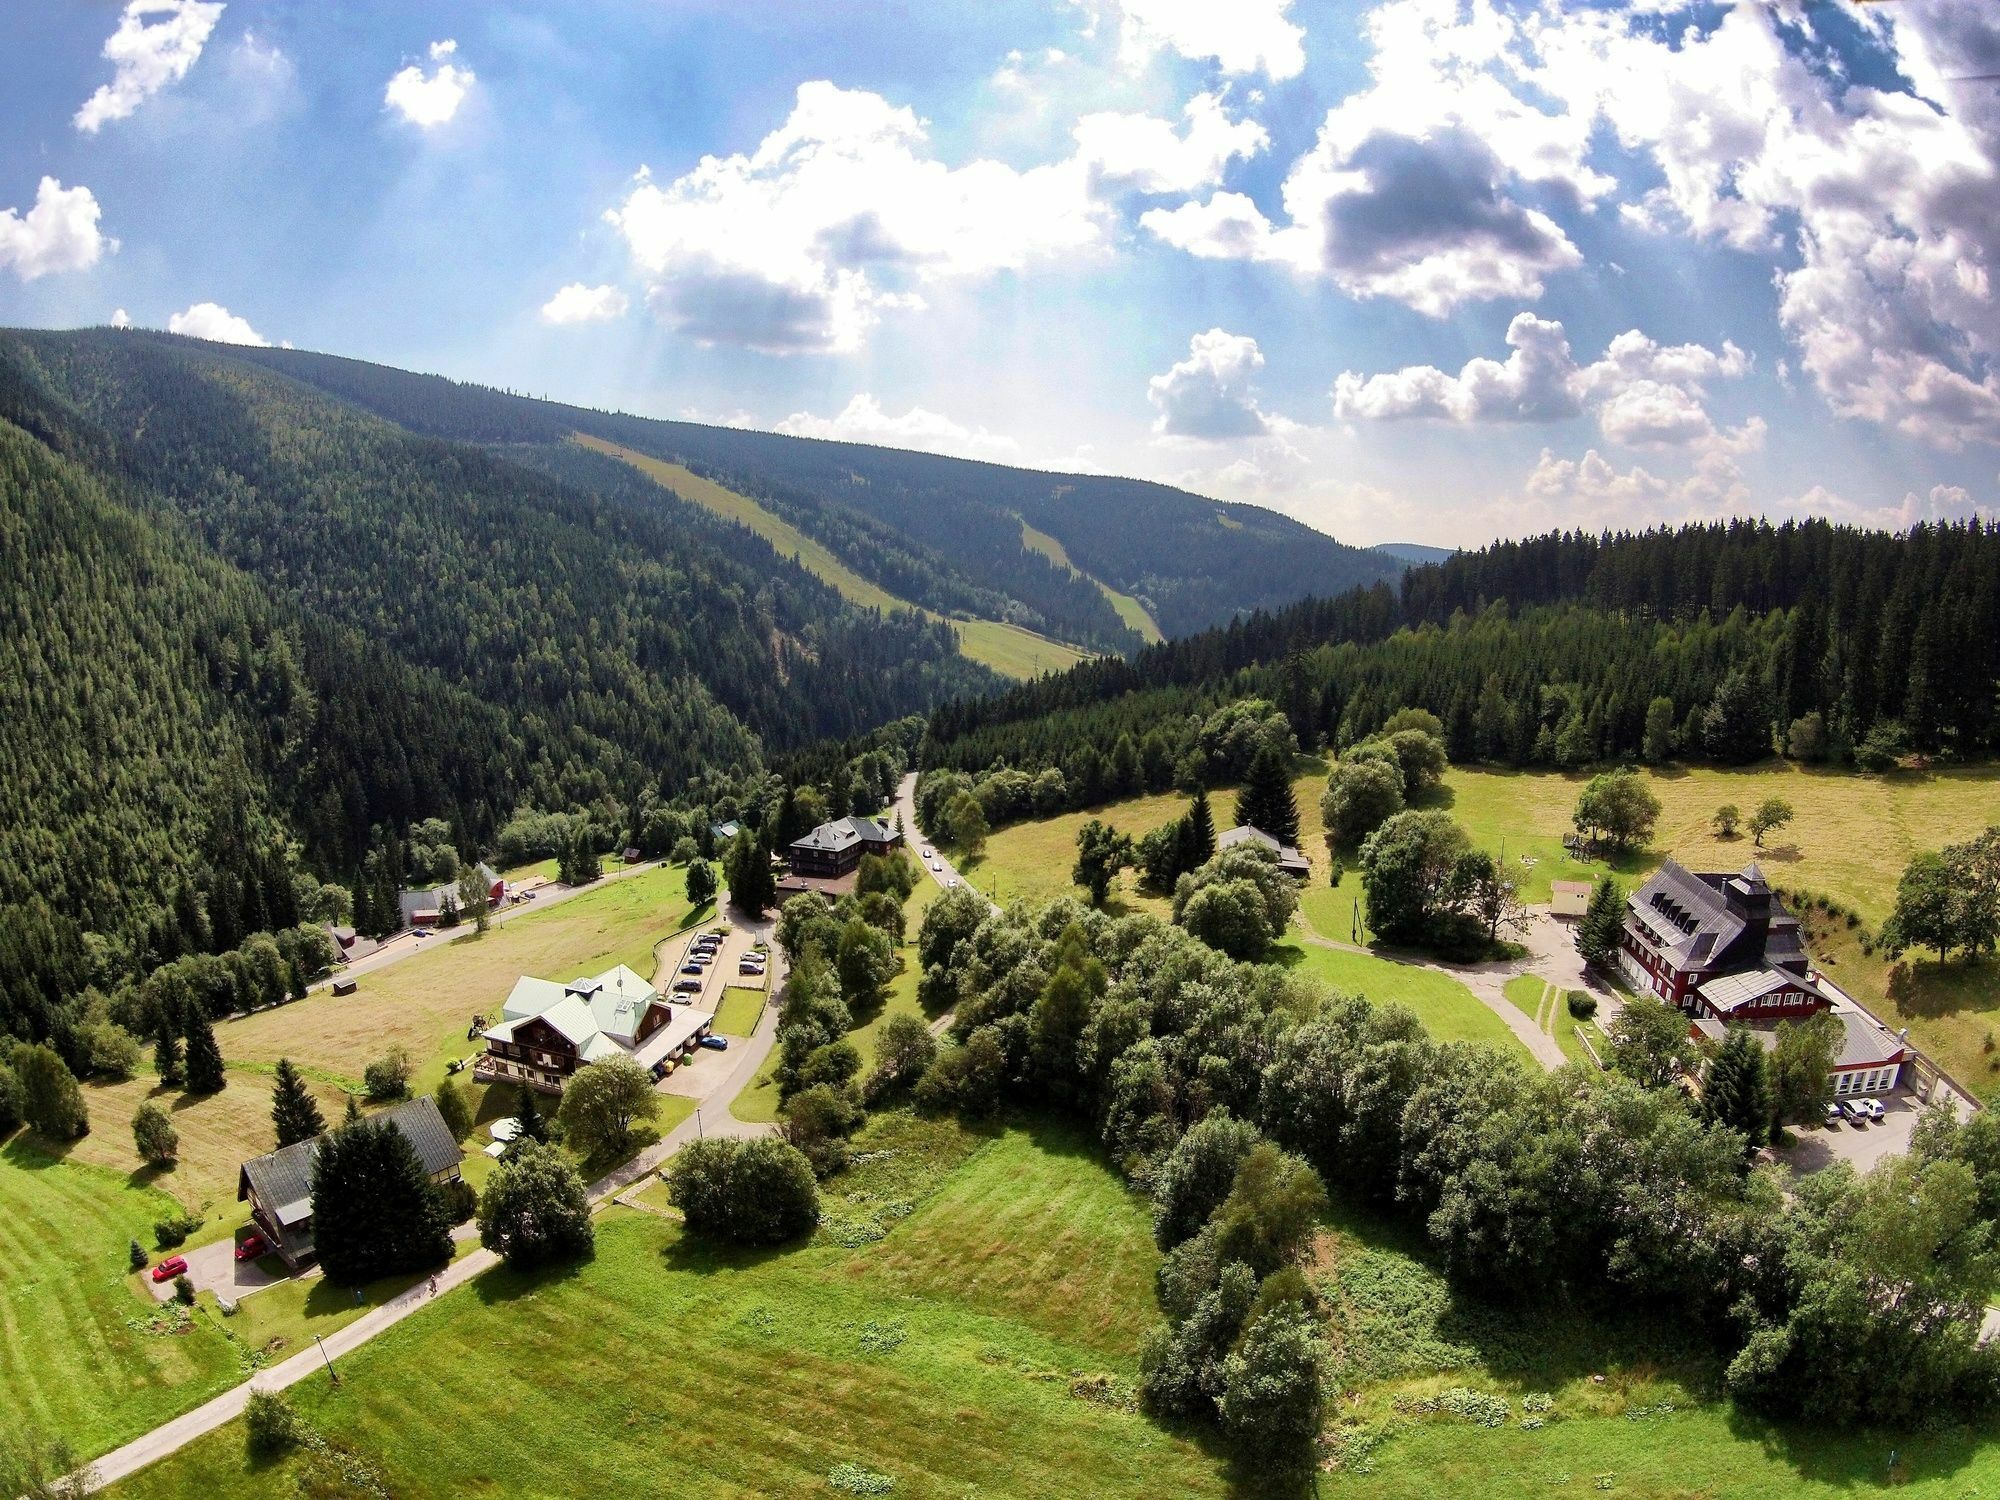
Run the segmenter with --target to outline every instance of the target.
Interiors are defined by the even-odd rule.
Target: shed
[[[354,994],[358,987],[358,981],[352,977],[336,979],[332,985],[332,993],[337,997],[342,997]]]
[[[1589,881],[1554,881],[1552,885],[1551,911],[1555,917],[1582,917],[1587,911],[1593,888]]]

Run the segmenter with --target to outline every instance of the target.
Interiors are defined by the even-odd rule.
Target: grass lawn
[[[714,1031],[729,1036],[746,1038],[750,1036],[766,1004],[767,996],[764,990],[731,985],[724,988],[721,1003],[715,1014]]]
[[[19,1133],[0,1150],[0,1332],[0,1428],[62,1436],[77,1452],[93,1456],[159,1424],[241,1378],[237,1353],[198,1322],[186,1333],[148,1327],[157,1307],[129,1271],[128,1242],[135,1237],[150,1250],[153,1221],[176,1211],[172,1199],[125,1174],[47,1154]]]
[[[1515,1307],[1489,1306],[1455,1293],[1397,1229],[1337,1208],[1317,1277],[1333,1318],[1337,1375],[1350,1394],[1333,1411],[1341,1468],[1320,1480],[1327,1500],[1428,1500],[1458,1494],[1517,1499],[1604,1494],[1672,1500],[1759,1500],[1771,1496],[1834,1500],[1885,1489],[1890,1451],[1900,1454],[1896,1493],[1943,1500],[1988,1493],[2000,1482],[2000,1447],[1957,1431],[1918,1436],[1784,1428],[1761,1421],[1715,1398],[1720,1372],[1694,1332],[1669,1320],[1614,1307],[1531,1302]],[[1497,1426],[1418,1407],[1454,1387],[1507,1403]],[[1523,1403],[1529,1396],[1548,1398],[1548,1411],[1531,1414]]]
[[[1566,1059],[1595,1066],[1595,1060],[1577,1036],[1580,1029],[1587,1031],[1600,1057],[1604,1053],[1605,1039],[1594,1021],[1580,1021],[1569,1012],[1568,999],[1572,992],[1534,975],[1520,975],[1508,981],[1504,988],[1505,997],[1556,1041]]]
[[[884,612],[915,611],[941,619],[863,577],[825,545],[753,499],[685,469],[588,435],[572,434],[577,443],[630,464],[679,497],[751,530],[786,558],[794,559],[853,603]],[[1091,654],[999,620],[952,620],[963,655],[1005,676],[1021,679],[1070,667]]]
[[[507,881],[510,887],[536,877],[549,882],[557,881],[559,861],[555,856],[508,868],[500,872],[503,879]]]
[[[347,1359],[337,1391],[317,1377],[294,1389],[292,1401],[327,1433],[379,1464],[391,1492],[404,1497],[575,1493],[584,1474],[593,1492],[680,1496],[827,1496],[829,1471],[846,1462],[889,1477],[895,1497],[1225,1495],[1222,1461],[1128,1408],[1137,1365],[1126,1347],[1143,1315],[1064,1317],[1066,1297],[1136,1298],[1148,1307],[1149,1214],[1079,1142],[1044,1130],[1009,1130],[933,1188],[917,1212],[878,1243],[855,1249],[817,1239],[792,1250],[720,1254],[693,1243],[659,1214],[613,1209],[601,1217],[592,1261],[526,1278],[498,1270],[409,1318]],[[237,1422],[119,1487],[124,1495],[260,1495],[287,1490],[286,1475],[247,1462]],[[1014,1227],[1040,1241],[1038,1270],[1000,1266],[991,1253],[995,1193],[1006,1196]],[[1078,1252],[1064,1260],[1051,1254],[1056,1239]]]
[[[134,1175],[178,1199],[191,1213],[220,1215],[191,1241],[198,1244],[242,1222],[248,1210],[235,1202],[239,1165],[247,1158],[276,1147],[270,1118],[271,1082],[269,1072],[236,1067],[227,1072],[227,1085],[220,1093],[204,1097],[161,1087],[150,1070],[122,1083],[85,1082],[83,1089],[93,1128],[90,1134],[65,1149],[68,1159]],[[158,1173],[144,1168],[133,1142],[129,1123],[140,1104],[149,1098],[166,1110],[179,1136],[179,1164]],[[327,1083],[307,1080],[325,1119],[337,1123],[345,1108],[345,1094]]]
[[[1444,973],[1365,954],[1327,948],[1315,943],[1291,943],[1273,949],[1274,960],[1318,977],[1344,992],[1361,995],[1377,1003],[1399,1002],[1415,1012],[1431,1036],[1441,1041],[1464,1041],[1487,1045],[1523,1058],[1527,1051],[1510,1029],[1461,982]]]
[[[365,1065],[395,1043],[407,1048],[416,1063],[413,1092],[430,1092],[444,1075],[447,1060],[476,1052],[478,1044],[465,1034],[475,1013],[497,1018],[508,991],[522,974],[563,980],[625,963],[647,977],[654,972],[654,944],[689,916],[682,869],[661,867],[589,890],[549,909],[513,919],[481,935],[472,932],[432,940],[433,946],[380,971],[361,974],[357,994],[339,999],[325,988],[300,1001],[217,1026],[218,1042],[229,1063],[273,1065],[283,1055],[318,1077],[358,1088]]]

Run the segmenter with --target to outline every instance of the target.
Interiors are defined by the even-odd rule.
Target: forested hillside
[[[1132,660],[1095,662],[986,700],[954,703],[933,716],[925,762],[975,770],[1002,759],[1017,767],[1062,766],[1086,747],[1107,758],[1125,735],[1185,741],[1188,718],[1245,695],[1269,698],[1284,710],[1303,742],[1353,743],[1402,706],[1427,707],[1445,723],[1454,759],[1557,765],[1675,753],[1741,763],[1784,748],[1806,759],[1833,758],[1880,766],[1905,753],[1974,759],[2000,752],[2000,529],[1976,521],[1893,536],[1811,522],[1778,526],[1749,522],[1599,538],[1570,534],[1502,544],[1408,572],[1400,583],[1309,602],[1149,649]]]
[[[1167,486],[1105,476],[1059,475],[920,453],[601,413],[300,350],[256,349],[234,354],[333,392],[416,432],[488,444],[554,444],[579,431],[688,467],[768,504],[890,591],[942,612],[962,610],[1023,625],[1078,644],[1122,652],[1140,643],[1095,586],[1023,545],[1020,521],[1059,539],[1077,568],[1142,602],[1167,635],[1187,634],[1249,612],[1394,576],[1403,565],[1392,556],[1350,547],[1267,509],[1212,501]]]
[[[540,473],[470,446],[416,437],[300,384],[182,341],[99,333],[0,335],[0,603],[11,648],[0,674],[0,1029],[43,1035],[49,1007],[163,961],[298,921],[298,890],[351,880],[366,853],[424,818],[444,818],[462,849],[482,849],[516,807],[606,809],[677,797],[694,781],[756,772],[766,751],[854,733],[995,680],[959,657],[948,627],[860,610],[756,540],[625,476]]]

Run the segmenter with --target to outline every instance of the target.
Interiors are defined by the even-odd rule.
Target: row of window
[[[1839,1096],[1882,1093],[1893,1087],[1900,1072],[1900,1065],[1893,1064],[1866,1070],[1860,1070],[1837,1073],[1835,1081],[1835,1094]]]

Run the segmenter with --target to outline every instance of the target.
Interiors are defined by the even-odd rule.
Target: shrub
[[[401,1099],[407,1095],[412,1066],[408,1052],[400,1047],[392,1047],[387,1053],[366,1065],[364,1072],[364,1083],[369,1100],[379,1102]]]
[[[1567,1006],[1569,1014],[1575,1019],[1584,1020],[1594,1016],[1598,1008],[1598,1001],[1585,991],[1571,990],[1567,994]]]
[[[135,1238],[129,1241],[128,1258],[130,1269],[136,1271],[145,1269],[149,1263],[149,1258],[148,1254]]]
[[[155,1222],[154,1231],[157,1248],[164,1250],[173,1249],[183,1244],[189,1235],[199,1228],[202,1221],[199,1217],[183,1213],[166,1217]]]
[[[454,1225],[464,1223],[474,1215],[478,1202],[477,1196],[470,1184],[460,1178],[448,1181],[438,1186],[437,1191],[439,1204],[448,1222]]]
[[[302,1418],[284,1397],[276,1392],[253,1390],[249,1396],[244,1412],[246,1447],[251,1456],[261,1458],[273,1457],[289,1452],[302,1442],[307,1429]]]
[[[197,1291],[187,1274],[183,1273],[176,1276],[173,1281],[173,1293],[177,1302],[184,1306],[193,1306]]]

